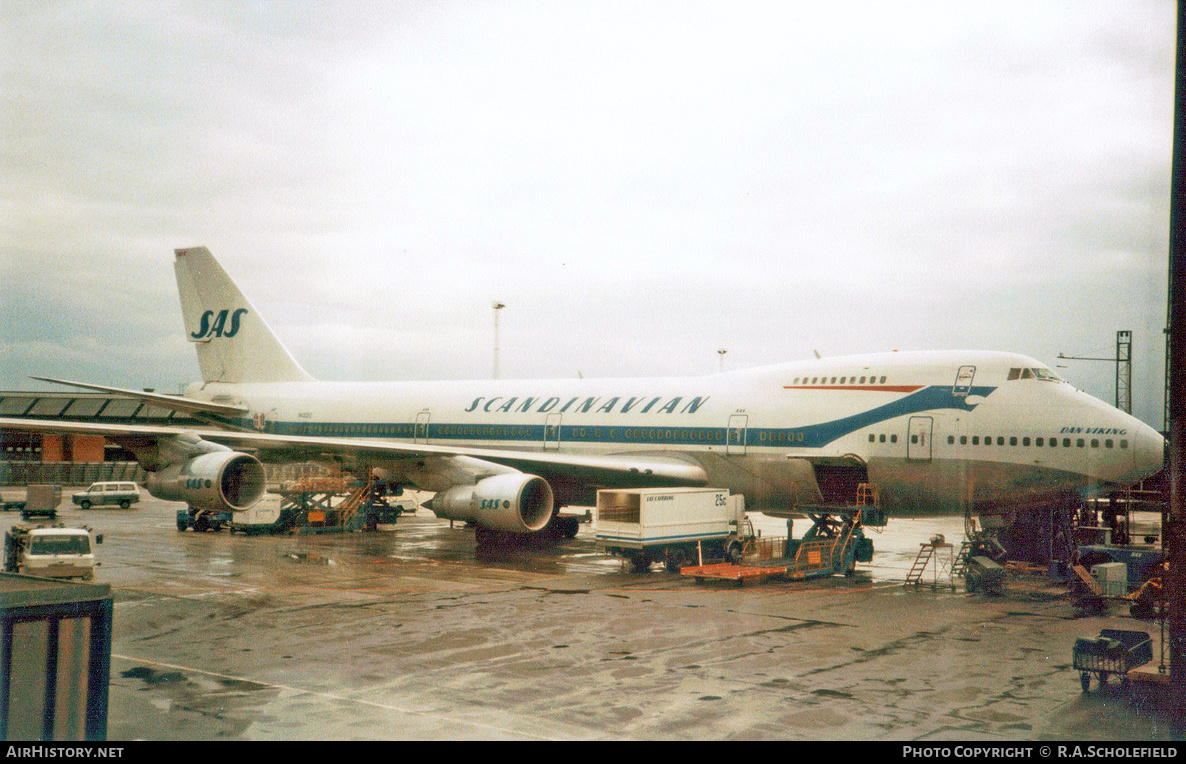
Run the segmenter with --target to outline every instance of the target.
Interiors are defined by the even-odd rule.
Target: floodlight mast
[[[1131,342],[1132,330],[1118,330],[1116,344],[1116,357],[1084,357],[1070,356],[1060,353],[1056,358],[1066,360],[1108,361],[1115,363],[1115,407],[1131,415],[1132,411],[1131,371],[1132,365]]]

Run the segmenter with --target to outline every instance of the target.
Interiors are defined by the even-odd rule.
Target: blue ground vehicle
[[[231,521],[231,512],[214,512],[207,510],[201,510],[190,507],[183,510],[178,510],[176,516],[177,529],[183,532],[188,529],[200,532],[210,531],[218,532]]]

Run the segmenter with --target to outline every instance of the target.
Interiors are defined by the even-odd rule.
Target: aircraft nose
[[[1161,434],[1146,425],[1142,424],[1134,438],[1134,482],[1153,475],[1162,469],[1165,459],[1166,440]]]

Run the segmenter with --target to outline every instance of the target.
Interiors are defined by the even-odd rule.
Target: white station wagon
[[[82,509],[89,509],[93,506],[112,505],[117,505],[124,509],[139,501],[141,497],[136,484],[131,482],[99,482],[91,484],[85,491],[75,493],[71,500]]]

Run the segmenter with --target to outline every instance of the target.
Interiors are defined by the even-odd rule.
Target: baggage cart
[[[1152,657],[1151,638],[1146,632],[1104,629],[1097,638],[1081,638],[1076,640],[1073,650],[1073,669],[1080,671],[1081,686],[1084,692],[1089,691],[1091,675],[1096,674],[1101,685],[1105,685],[1112,674],[1120,676],[1123,687],[1128,683],[1128,672],[1151,661]]]

